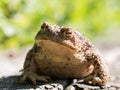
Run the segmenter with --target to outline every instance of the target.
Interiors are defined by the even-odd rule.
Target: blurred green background
[[[26,45],[31,44],[34,42],[34,38],[36,34],[40,28],[40,25],[45,21],[46,21],[53,24],[61,25],[70,26],[74,28],[84,34],[89,38],[93,40],[98,37],[101,36],[105,36],[107,32],[112,32],[111,37],[116,37],[116,35],[120,28],[120,0],[0,0],[0,50],[11,48],[17,48],[22,47]]]

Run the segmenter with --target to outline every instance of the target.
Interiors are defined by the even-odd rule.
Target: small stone
[[[74,86],[73,85],[71,85],[69,86],[64,90],[76,90]]]
[[[45,89],[52,89],[54,87],[50,85],[45,85]]]

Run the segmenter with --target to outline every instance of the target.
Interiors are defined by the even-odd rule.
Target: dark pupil
[[[73,34],[70,32],[66,32],[66,34]]]

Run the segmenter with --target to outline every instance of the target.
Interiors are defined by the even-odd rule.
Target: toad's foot
[[[21,83],[21,84],[26,82],[26,80],[30,80],[33,84],[36,84],[36,81],[48,82],[48,80],[52,79],[48,76],[38,75],[34,73],[35,74],[25,74],[20,78],[19,83]]]
[[[88,84],[97,85],[104,85],[103,81],[101,81],[103,80],[98,77],[96,77],[91,75],[89,76],[85,78],[84,77],[84,82]]]

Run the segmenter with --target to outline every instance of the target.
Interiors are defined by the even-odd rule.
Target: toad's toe
[[[26,83],[27,75],[23,75],[18,82],[19,83],[21,84]]]
[[[84,77],[84,82],[88,84],[97,85],[101,85],[105,84],[101,81],[103,80],[98,77],[92,76],[93,75],[89,76],[85,78]]]
[[[37,75],[36,78],[37,81],[47,82],[52,79],[48,76]]]
[[[102,85],[102,80],[98,77],[94,77],[92,81],[92,84],[95,85]]]
[[[47,82],[52,79],[48,76],[39,75],[35,74],[25,74],[20,78],[19,83],[23,84],[24,83],[28,80],[29,80],[34,84],[36,84],[36,80],[37,81]]]

